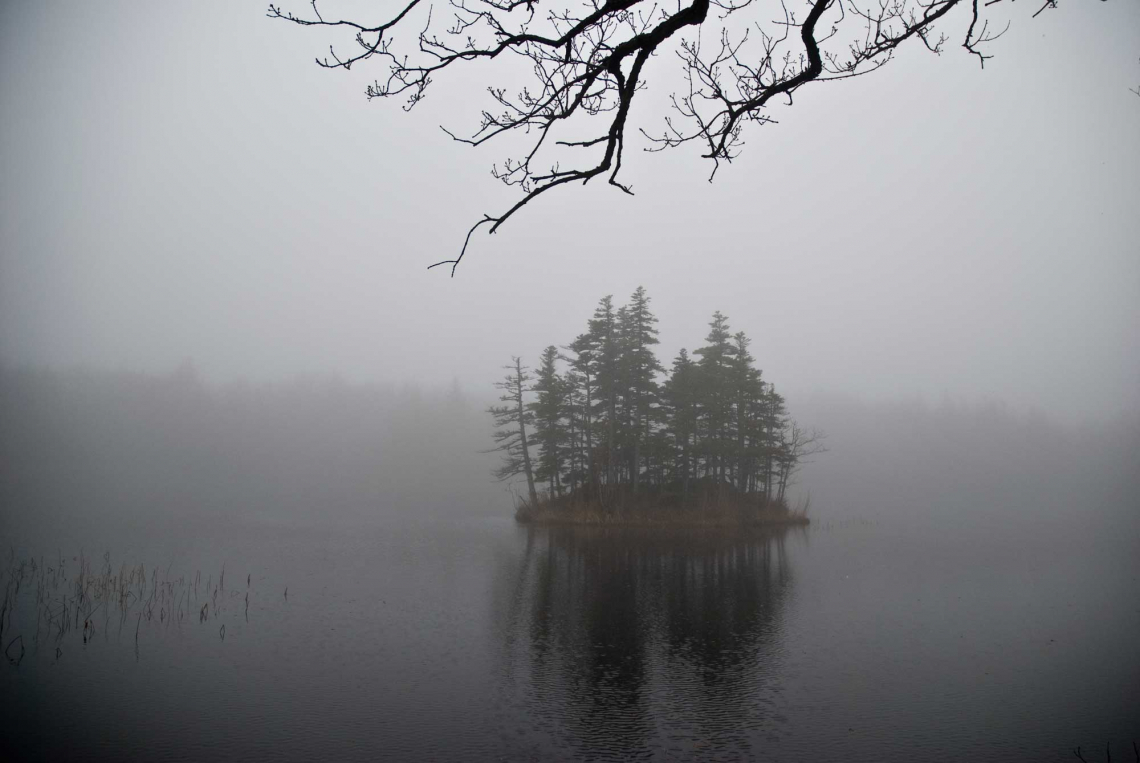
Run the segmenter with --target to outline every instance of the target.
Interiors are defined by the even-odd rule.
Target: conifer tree
[[[615,397],[617,414],[615,427],[616,457],[616,481],[620,484],[629,484],[632,478],[632,464],[634,417],[630,387],[630,356],[628,352],[627,337],[629,320],[628,307],[624,305],[616,310],[616,332],[617,356],[616,393]]]
[[[612,301],[612,294],[601,299],[589,324],[588,336],[593,356],[593,367],[599,398],[595,401],[594,420],[603,419],[605,424],[606,481],[609,486],[616,483],[616,461],[618,442],[617,422],[619,390],[620,354],[617,317]]]
[[[773,491],[776,487],[775,483],[776,471],[783,447],[782,434],[786,426],[787,414],[784,398],[776,392],[774,384],[767,384],[764,400],[761,423],[765,438],[763,464],[764,473],[763,480],[765,501],[773,500]]]
[[[567,425],[564,419],[568,408],[566,383],[557,370],[558,348],[552,345],[544,349],[532,389],[537,399],[528,406],[534,417],[535,434],[534,440],[538,447],[538,456],[534,479],[549,482],[551,495],[562,495],[561,480],[568,441]]]
[[[589,484],[589,455],[591,448],[589,444],[588,421],[589,414],[587,401],[588,387],[582,375],[572,367],[563,375],[565,399],[566,433],[567,437],[566,454],[566,479],[571,492]]]
[[[719,311],[713,314],[705,344],[694,352],[695,360],[682,348],[666,374],[654,355],[658,334],[646,291],[639,286],[627,305],[615,310],[611,295],[600,299],[586,331],[565,348],[565,356],[552,344],[543,351],[533,386],[527,370],[516,357],[506,379],[498,384],[505,406],[494,407],[497,449],[505,453],[503,465],[495,472],[500,479],[525,474],[532,505],[538,502],[535,481],[548,483],[551,501],[567,494],[603,502],[607,511],[624,505],[624,493],[651,492],[666,503],[691,497],[695,480],[706,480],[718,490],[715,505],[728,495],[750,496],[754,506],[783,505],[788,485],[804,456],[822,450],[819,433],[804,430],[789,419],[784,400],[756,367],[748,335],[730,331],[728,319]],[[528,448],[531,443],[539,448],[533,466]],[[559,373],[560,360],[569,363],[565,373]],[[536,393],[532,403],[524,400],[526,392]]]
[[[589,332],[578,336],[567,348],[574,355],[568,358],[573,374],[570,378],[575,385],[574,399],[582,406],[576,409],[580,412],[579,423],[581,434],[580,441],[583,451],[580,455],[580,461],[585,466],[586,476],[591,491],[596,492],[598,485],[598,477],[594,455],[596,438],[594,427],[594,406],[597,399],[596,354],[593,338]]]
[[[742,332],[737,332],[733,337],[734,354],[729,361],[728,377],[730,382],[734,417],[732,428],[735,436],[734,451],[735,483],[740,490],[746,491],[755,471],[761,449],[762,433],[757,425],[764,394],[764,388],[760,370],[753,367],[754,359],[749,350],[751,340]]]
[[[495,477],[501,481],[520,474],[525,475],[530,503],[534,506],[538,501],[527,436],[527,425],[533,424],[533,413],[528,410],[524,397],[530,377],[527,367],[522,366],[520,357],[512,357],[512,365],[504,366],[509,372],[504,380],[496,383],[494,387],[504,391],[499,400],[508,405],[492,406],[487,411],[492,415],[496,429],[493,436],[496,446],[491,451],[503,451],[503,464],[493,472]]]
[[[729,448],[728,429],[730,421],[731,385],[728,372],[735,349],[731,342],[728,319],[717,310],[709,324],[710,330],[706,338],[707,345],[693,352],[700,357],[701,381],[699,399],[706,473],[715,477],[718,484],[725,478],[726,455]]]
[[[659,343],[656,325],[658,320],[649,309],[650,300],[643,286],[639,286],[632,295],[629,303],[624,309],[622,327],[624,366],[626,371],[625,386],[631,425],[628,437],[632,447],[631,478],[634,493],[639,489],[642,461],[642,453],[652,433],[653,413],[658,401],[657,374],[663,370],[652,348]]]
[[[667,429],[672,441],[675,456],[674,463],[674,473],[680,482],[683,495],[688,495],[690,490],[690,479],[693,469],[692,462],[699,415],[699,370],[685,349],[681,349],[672,366],[672,372],[663,385],[662,394],[663,407],[666,415]]]

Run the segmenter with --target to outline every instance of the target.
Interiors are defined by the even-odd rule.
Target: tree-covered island
[[[787,503],[787,489],[804,458],[822,451],[822,434],[801,427],[788,415],[783,398],[756,367],[745,332],[731,333],[727,317],[715,312],[704,345],[690,354],[683,348],[666,371],[653,352],[659,336],[646,292],[639,286],[626,305],[615,309],[612,296],[602,297],[585,331],[565,347],[547,346],[533,372],[515,356],[503,381],[497,383],[503,405],[489,407],[496,427],[494,451],[503,452],[503,464],[494,472],[497,479],[525,478],[526,495],[517,497],[517,519],[522,522],[644,524],[806,524],[804,509],[793,511]]]

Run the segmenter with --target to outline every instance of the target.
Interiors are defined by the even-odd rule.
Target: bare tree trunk
[[[586,447],[586,456],[588,477],[590,489],[596,497],[598,490],[598,478],[595,461],[592,431],[592,386],[588,368],[584,369],[585,390],[585,407],[584,424]]]
[[[690,436],[687,433],[683,441],[682,450],[683,488],[683,495],[688,497],[690,486],[690,474],[691,468],[690,464],[689,443]]]
[[[635,441],[633,449],[632,474],[632,489],[635,494],[638,493],[640,481],[640,447],[639,442]]]
[[[769,502],[771,498],[773,463],[772,459],[773,435],[770,424],[771,418],[770,412],[766,417],[767,421],[764,428],[765,436],[764,488],[764,494],[765,502]]]
[[[615,483],[616,465],[616,450],[615,443],[616,435],[615,431],[616,421],[616,395],[611,388],[608,403],[607,440],[607,485],[611,486]]]
[[[521,359],[515,358],[517,386],[515,391],[521,448],[523,457],[525,474],[527,479],[529,495],[532,506],[537,505],[538,501],[529,451],[529,447],[525,427],[525,409],[523,394]]]

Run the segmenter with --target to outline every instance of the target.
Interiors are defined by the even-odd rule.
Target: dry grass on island
[[[540,495],[537,503],[521,500],[515,512],[516,521],[526,524],[565,525],[704,527],[769,527],[802,526],[810,523],[807,513],[809,501],[792,509],[784,500],[765,501],[761,495],[740,492],[728,484],[718,488],[709,488],[687,496],[659,490],[643,490],[635,493],[625,486],[612,490],[602,490],[594,495],[588,495],[583,491],[561,496]]]

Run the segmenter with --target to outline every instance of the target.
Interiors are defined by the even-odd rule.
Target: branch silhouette
[[[484,60],[509,59],[529,80],[518,91],[487,83],[493,110],[482,110],[478,128],[467,138],[445,128],[451,139],[476,147],[506,134],[521,135],[526,149],[492,167],[493,177],[522,191],[519,200],[499,214],[486,214],[469,229],[458,255],[428,267],[450,266],[452,276],[470,248],[474,233],[484,226],[492,234],[534,199],[562,186],[604,177],[607,184],[632,195],[632,186],[620,179],[634,98],[645,86],[645,66],[652,56],[670,49],[681,63],[681,84],[670,97],[672,113],[656,134],[640,129],[650,152],[695,143],[712,163],[711,182],[722,162],[731,162],[743,147],[743,125],[775,122],[768,109],[774,98],[789,103],[803,86],[865,75],[888,64],[901,44],[916,38],[934,54],[941,54],[948,39],[934,27],[960,5],[970,17],[961,45],[983,67],[990,56],[984,47],[1000,37],[1008,26],[995,32],[986,13],[1004,0],[780,0],[778,19],[767,19],[756,0],[683,0],[674,4],[653,0],[410,0],[384,21],[327,20],[314,0],[303,16],[270,4],[267,15],[299,25],[348,31],[353,37],[351,55],[332,47],[316,64],[327,69],[346,69],[376,58],[386,72],[365,89],[368,98],[403,97],[405,111],[421,102],[434,78],[459,65]],[[1058,0],[1047,0],[1032,16],[1057,5]]]

